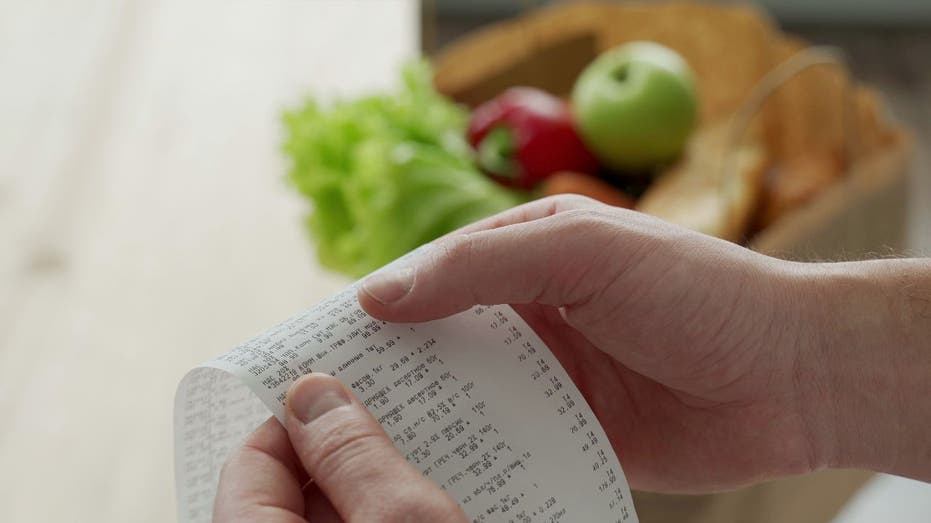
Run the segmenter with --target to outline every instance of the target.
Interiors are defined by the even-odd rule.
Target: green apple
[[[681,152],[696,120],[697,98],[693,73],[683,58],[673,50],[653,42],[632,42],[604,52],[584,70],[575,83],[572,94],[572,102],[578,129],[584,141],[607,167],[625,170],[643,170],[671,160]]]

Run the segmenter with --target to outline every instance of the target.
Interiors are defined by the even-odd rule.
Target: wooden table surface
[[[185,371],[336,291],[347,281],[316,267],[302,225],[303,203],[285,186],[279,113],[311,90],[324,95],[356,93],[394,84],[399,64],[419,50],[419,12],[414,0],[344,1],[198,0],[0,2],[0,421],[0,521],[68,521],[163,522],[175,519],[171,415],[174,389]]]
[[[289,0],[30,1],[0,0],[0,420],[0,521],[168,521],[174,518],[171,410],[174,388],[186,370],[340,288],[347,281],[317,268],[301,225],[304,204],[284,186],[278,112],[308,92],[353,94],[392,83],[400,62],[418,49],[418,14],[415,0]],[[927,200],[921,200],[914,231],[928,231]],[[916,247],[931,254],[923,233],[915,232]]]

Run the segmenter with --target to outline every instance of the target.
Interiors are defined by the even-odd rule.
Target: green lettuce
[[[474,165],[471,151],[464,137],[468,116],[466,110],[441,96],[433,88],[431,71],[424,62],[416,62],[404,67],[401,87],[396,93],[371,96],[324,106],[311,99],[302,106],[284,114],[287,136],[283,149],[292,161],[288,177],[293,186],[313,203],[306,224],[316,244],[319,260],[326,267],[354,276],[364,275],[415,248],[457,228],[520,203],[523,197],[498,185],[483,175]]]

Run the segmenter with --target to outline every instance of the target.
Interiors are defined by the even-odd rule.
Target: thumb
[[[465,521],[465,517],[457,504],[438,487],[407,462],[393,445],[380,425],[337,379],[325,374],[310,374],[299,379],[290,389],[287,397],[286,424],[293,448],[305,469],[342,518],[348,522],[377,521]]]

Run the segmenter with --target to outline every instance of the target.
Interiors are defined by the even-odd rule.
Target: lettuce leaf
[[[285,113],[284,120],[287,134],[284,150],[291,160],[288,181],[313,204],[306,222],[321,262],[326,267],[354,276],[364,275],[419,246],[468,223],[521,203],[526,197],[502,187],[484,176],[474,165],[471,151],[464,137],[468,116],[466,110],[439,95],[433,88],[431,71],[424,61],[407,64],[402,73],[402,86],[396,93],[370,96],[352,101],[339,101],[325,108],[311,98],[303,106]]]

